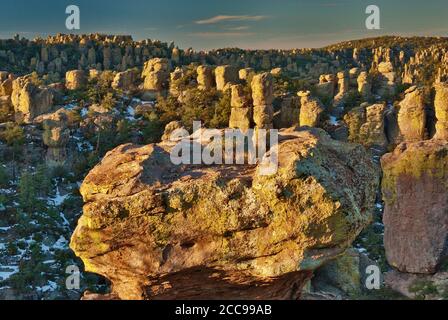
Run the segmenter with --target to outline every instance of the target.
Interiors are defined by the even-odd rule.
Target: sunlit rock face
[[[294,131],[290,129],[280,133],[279,166],[277,173],[267,176],[261,174],[260,167],[252,165],[196,166],[174,166],[170,160],[170,152],[174,143],[164,142],[160,144],[143,146],[123,145],[108,153],[99,165],[89,173],[80,189],[85,202],[84,213],[72,238],[71,247],[84,262],[87,270],[103,275],[112,281],[112,294],[122,299],[198,299],[202,298],[283,299],[295,299],[300,297],[301,289],[313,270],[345,251],[363,228],[370,222],[379,178],[377,169],[362,146],[332,140],[323,130],[315,129]]]

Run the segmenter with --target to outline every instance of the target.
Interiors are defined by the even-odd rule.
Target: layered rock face
[[[448,83],[440,83],[435,85],[436,91],[435,99],[434,104],[437,122],[436,123],[436,130],[435,139],[439,139],[448,140]]]
[[[269,73],[264,73],[253,76],[251,85],[252,89],[253,109],[254,122],[257,129],[273,129],[273,120],[274,114],[273,103],[274,97],[273,76]]]
[[[87,84],[87,78],[86,73],[82,70],[71,70],[73,71],[68,71],[66,74],[66,88],[69,90],[78,90],[85,87]]]
[[[118,89],[126,91],[132,90],[135,86],[135,82],[137,78],[135,72],[132,70],[128,70],[126,71],[117,73],[114,78],[113,83],[112,81],[112,86],[114,89]]]
[[[197,76],[198,88],[201,90],[209,90],[213,88],[214,86],[213,68],[209,66],[199,66],[197,69]]]
[[[349,130],[349,141],[359,143],[369,148],[374,148],[380,152],[385,152],[388,142],[385,132],[385,120],[386,104],[377,104],[369,105],[366,103],[361,106],[350,111],[344,117],[344,121],[347,125]]]
[[[144,80],[143,89],[146,90],[159,92],[166,88],[166,83],[169,78],[169,61],[164,58],[155,58],[147,61],[144,65],[142,76]]]
[[[415,86],[410,88],[406,91],[406,95],[403,101],[400,102],[399,106],[398,119],[397,117],[399,131],[398,142],[414,142],[423,140],[427,138],[426,126],[427,118],[425,104],[424,90]]]
[[[14,107],[16,123],[31,123],[35,117],[50,111],[53,104],[53,92],[48,88],[44,88],[38,87],[32,83],[29,76],[24,76],[13,81],[13,90],[11,100]]]
[[[257,166],[174,166],[170,160],[171,145],[166,143],[144,146],[123,145],[110,152],[87,176],[81,188],[85,203],[83,215],[71,240],[71,247],[84,262],[87,270],[103,275],[112,281],[112,293],[122,299],[202,299],[212,297],[216,299],[298,299],[301,289],[313,270],[345,251],[362,229],[371,221],[376,189],[378,185],[378,170],[360,145],[337,142],[320,129],[296,131],[285,131],[280,136],[278,172],[271,176],[262,176]]]
[[[297,94],[301,99],[300,118],[299,122],[301,126],[318,127],[321,123],[323,119],[323,114],[325,111],[324,107],[320,101],[316,98],[312,98],[310,91],[302,91]]]
[[[240,129],[244,131],[248,130],[251,126],[253,109],[251,105],[251,101],[244,91],[244,87],[241,85],[233,85],[231,88],[231,113],[229,123],[229,128]]]
[[[229,84],[236,84],[238,81],[238,71],[235,67],[228,65],[223,65],[225,66],[220,66],[215,69],[216,84],[217,90],[222,91],[229,88]]]
[[[404,143],[398,146],[394,152],[382,157],[382,166],[384,175],[382,187],[385,204],[384,220],[385,230],[384,240],[387,258],[390,264],[401,272],[420,273],[435,273],[442,261],[448,257],[448,165],[448,142],[440,140],[430,140],[414,143]]]

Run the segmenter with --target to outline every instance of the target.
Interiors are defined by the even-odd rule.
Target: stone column
[[[253,109],[250,104],[250,100],[245,94],[243,85],[233,85],[231,88],[231,114],[230,118],[229,127],[233,129],[240,129],[244,132],[250,129]]]

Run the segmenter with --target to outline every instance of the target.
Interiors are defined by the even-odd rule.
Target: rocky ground
[[[447,178],[448,86],[445,82],[448,68],[448,41],[443,38],[410,38],[388,37],[348,42],[321,49],[280,51],[255,51],[232,49],[198,52],[151,40],[135,42],[129,37],[94,35],[60,35],[43,39],[0,39],[0,92],[0,299],[68,299],[127,298],[139,299],[196,298],[211,291],[220,298],[321,299],[443,299],[447,297]],[[182,128],[191,131],[193,120],[201,120],[204,128],[281,129],[280,170],[269,178],[261,177],[257,166],[223,166],[175,167],[166,156],[173,146],[168,139],[173,130]],[[73,290],[66,289],[67,267],[74,265],[81,269],[80,288]],[[380,289],[366,289],[368,266],[380,269]],[[210,141],[198,141],[204,147]]]

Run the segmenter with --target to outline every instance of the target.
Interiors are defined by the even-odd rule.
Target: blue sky
[[[424,1],[410,0],[227,0],[74,0],[0,0],[0,38],[8,38],[17,33],[28,38],[58,33],[70,33],[65,27],[65,8],[71,4],[79,5],[81,12],[81,29],[78,33],[98,32],[116,34],[131,34],[136,39],[152,38],[168,42],[173,41],[182,48],[207,49],[225,47],[236,47],[256,49],[318,47],[344,40],[348,40],[387,34],[448,36],[448,0],[428,0]],[[370,4],[377,4],[381,10],[381,30],[372,31],[365,28],[365,8]]]

